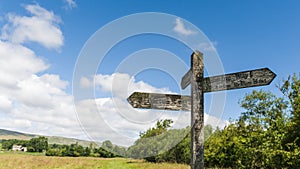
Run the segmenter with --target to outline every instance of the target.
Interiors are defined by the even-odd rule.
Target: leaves
[[[299,75],[298,78],[295,74],[283,82],[283,86],[278,87],[283,94],[282,98],[269,92],[261,91],[254,91],[251,93],[246,95],[239,103],[244,110],[239,118],[234,122],[222,130],[214,133],[212,135],[207,141],[205,145],[205,165],[208,167],[243,168],[298,168],[300,163],[299,157],[300,147],[300,140],[299,136],[300,126],[300,84]]]

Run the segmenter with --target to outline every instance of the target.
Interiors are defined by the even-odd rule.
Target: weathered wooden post
[[[203,133],[204,125],[204,103],[203,82],[204,78],[203,77],[204,71],[203,54],[197,51],[192,54],[191,59],[191,67],[192,75],[190,80],[191,82],[191,94],[192,98],[191,105],[191,169],[200,169],[204,168],[204,131]]]
[[[204,169],[204,97],[204,93],[211,92],[244,88],[259,86],[269,85],[277,75],[267,68],[265,68],[222,75],[203,78],[204,72],[203,54],[196,50],[191,57],[191,68],[183,77],[181,83],[181,88],[184,89],[191,83],[191,96],[186,96],[170,94],[145,93],[135,92],[128,97],[128,102],[135,108],[157,109],[168,110],[191,110],[191,169]]]

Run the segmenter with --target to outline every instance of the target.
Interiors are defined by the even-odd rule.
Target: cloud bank
[[[35,43],[44,47],[50,50],[60,50],[64,44],[64,38],[63,33],[60,27],[61,19],[52,12],[36,4],[34,5],[26,5],[25,9],[29,14],[29,16],[20,16],[11,13],[7,14],[7,23],[1,28],[0,51],[0,127],[13,130],[45,135],[51,135],[73,137],[84,139],[88,139],[87,135],[83,131],[78,119],[78,112],[84,112],[84,115],[79,118],[80,122],[86,122],[83,129],[91,136],[99,141],[108,140],[121,145],[129,145],[133,143],[141,131],[145,131],[150,127],[154,126],[157,120],[162,119],[172,119],[175,123],[172,127],[177,128],[186,127],[190,122],[190,112],[154,111],[156,110],[140,110],[134,109],[127,103],[126,98],[134,91],[139,91],[161,93],[173,93],[167,88],[157,88],[142,81],[137,81],[134,77],[127,74],[117,72],[112,74],[99,74],[81,78],[80,83],[82,88],[94,88],[102,93],[107,93],[112,95],[109,97],[99,97],[77,101],[74,106],[72,94],[66,92],[66,88],[70,83],[64,80],[57,74],[46,73],[51,65],[44,60],[38,53],[26,46],[27,43]],[[180,19],[177,19],[175,29],[173,30],[188,36],[195,32],[185,28]],[[217,123],[218,119],[206,115],[206,122],[221,126],[226,124],[224,122]],[[76,6],[75,1],[67,1],[70,6]],[[92,106],[96,103],[96,107]]]

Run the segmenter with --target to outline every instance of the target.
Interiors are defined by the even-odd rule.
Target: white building
[[[27,147],[24,147],[20,145],[13,145],[12,150],[15,151],[22,151],[27,152]]]

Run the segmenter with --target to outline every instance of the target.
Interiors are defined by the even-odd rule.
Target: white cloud
[[[61,84],[66,84],[66,82],[62,81],[58,78],[56,82],[54,81],[50,82],[51,78],[51,76],[58,76],[56,75],[50,75],[46,74],[41,76],[33,75],[29,78],[25,80],[21,81],[17,83],[18,90],[15,90],[14,92],[18,99],[24,103],[36,107],[42,106],[43,107],[48,107],[58,103],[55,103],[56,99],[53,98],[57,95],[60,96],[63,96],[67,94],[62,90],[65,86]]]
[[[109,98],[100,98],[87,100],[83,100],[77,103],[77,113],[79,113],[79,119],[92,138],[100,141],[108,139],[113,141],[115,143],[122,145],[131,145],[138,137],[140,132],[146,131],[149,128],[154,126],[158,119],[172,119],[174,122],[173,128],[184,128],[190,124],[190,112],[184,111],[179,111],[179,112],[159,110],[143,109],[135,109],[130,106],[126,100],[127,97],[134,91],[152,92],[161,93],[173,93],[166,88],[156,88],[142,81],[136,81],[135,78],[127,74],[121,73],[115,73],[110,75],[105,75],[99,74],[94,76],[94,79],[89,77],[82,77],[81,81],[82,87],[93,87],[93,84],[104,92],[112,92],[113,97]],[[205,114],[205,124],[210,124],[214,127],[218,126],[222,129],[227,122],[216,117]]]
[[[0,73],[2,76],[0,82],[0,115],[9,115],[11,119],[20,120],[28,120],[34,123],[47,123],[52,125],[56,124],[57,126],[61,125],[72,124],[74,126],[78,125],[76,119],[76,115],[74,112],[72,96],[66,93],[65,89],[68,84],[68,82],[61,80],[59,75],[41,73],[49,67],[43,60],[38,58],[33,51],[23,46],[10,43],[11,42],[4,42],[0,41]],[[67,123],[71,120],[74,122]],[[12,124],[11,127],[15,127]]]
[[[222,129],[230,123],[228,120],[224,120],[220,118],[222,117],[218,117],[212,116],[210,115],[205,113],[204,118],[205,125],[209,124],[210,125],[215,129],[218,127],[221,129]]]
[[[94,84],[96,88],[99,87],[103,92],[107,92],[112,94],[117,97],[123,98],[124,99],[128,97],[129,95],[135,91],[151,92],[158,93],[173,93],[167,88],[162,88],[158,89],[142,81],[136,82],[135,78],[134,77],[127,74],[121,73],[113,73],[112,75],[108,75],[98,74],[93,77],[81,77],[80,82],[81,87],[85,88],[89,87],[93,87]]]
[[[23,131],[19,129],[23,129],[21,128],[25,129],[31,126],[31,122],[29,120],[21,119],[5,118],[1,118],[0,120],[1,128],[2,128],[10,129],[12,125],[13,126],[17,129],[18,129],[18,131]]]
[[[77,7],[77,5],[75,1],[73,0],[64,0],[67,4],[67,8],[70,9]]]
[[[126,98],[134,91],[139,91],[161,93],[173,93],[167,88],[157,88],[142,81],[138,81],[132,76],[122,73],[116,73],[109,75],[105,75],[99,74],[93,77],[82,77],[80,83],[82,88],[91,87],[95,84],[97,88],[106,93],[111,92],[114,97],[99,98],[88,100],[82,100],[76,103],[76,110],[73,101],[73,96],[66,92],[68,82],[61,79],[59,75],[45,73],[50,65],[46,62],[32,50],[23,45],[27,42],[36,42],[48,48],[59,49],[63,43],[63,37],[62,32],[57,25],[60,21],[54,13],[46,10],[38,5],[27,5],[26,10],[33,16],[19,16],[11,14],[8,15],[8,23],[3,27],[0,44],[0,127],[20,131],[45,135],[53,135],[82,138],[87,138],[82,131],[82,129],[77,120],[77,116],[84,125],[85,129],[94,139],[103,140],[108,139],[117,144],[126,145],[133,143],[138,136],[140,131],[144,131],[155,124],[158,119],[163,119],[170,118],[175,121],[174,128],[180,128],[188,125],[190,118],[189,112],[178,112],[151,110],[144,110],[134,109],[127,103]],[[180,26],[186,30],[185,34],[190,31],[185,29],[183,25]]]
[[[97,98],[99,99],[84,100],[77,103],[77,112],[79,113],[79,117],[83,126],[87,132],[94,140],[98,141],[111,140],[113,143],[126,146],[133,144],[139,136],[139,133],[145,131],[156,124],[157,120],[166,119],[172,119],[174,122],[172,128],[184,128],[190,124],[190,118],[191,116],[189,111],[178,112],[159,110],[151,110],[135,109],[131,107],[123,100],[118,100],[122,102],[115,104],[116,100],[111,98]],[[204,113],[205,120],[205,124],[211,124],[214,128],[218,127],[222,129],[229,122],[210,115]]]
[[[173,31],[174,31],[182,35],[187,36],[191,35],[196,34],[196,32],[185,27],[184,24],[180,18],[176,18],[175,24],[175,28],[174,26]]]
[[[134,109],[124,100],[116,104],[114,99],[110,98],[100,98],[93,100],[84,100],[77,103],[77,112],[79,113],[79,117],[85,129],[92,138],[99,141],[110,140],[117,144],[124,145],[129,145],[133,143],[138,137],[141,131],[145,131],[149,128],[154,126],[157,120],[162,119],[171,118],[177,120],[178,113],[176,114],[169,111],[142,110]],[[179,119],[183,123],[184,119]],[[184,127],[188,125],[188,123],[185,124]]]
[[[58,25],[61,21],[53,12],[45,9],[38,5],[28,5],[24,7],[32,16],[19,16],[11,13],[7,15],[8,22],[2,29],[2,34],[1,39],[9,41],[16,44],[23,44],[27,42],[35,42],[40,44],[50,49],[54,49],[58,50],[63,44],[63,35]]]
[[[31,50],[21,45],[0,41],[0,72],[6,80],[0,82],[0,117],[5,120],[0,121],[0,128],[6,128],[26,132],[47,135],[55,135],[82,138],[86,138],[77,120],[77,115],[74,108],[73,97],[65,91],[68,82],[61,80],[58,75],[42,73],[50,67]],[[138,113],[126,102],[125,98],[135,89],[142,91],[155,92],[171,92],[165,88],[158,89],[142,81],[136,82],[134,78],[127,74],[115,73],[111,75],[102,75],[100,74],[95,76],[96,86],[104,92],[111,92],[112,89],[117,98],[98,98],[95,100],[83,100],[78,103],[77,112],[84,111],[84,117],[80,116],[81,123],[88,119],[88,125],[87,129],[90,135],[94,133],[94,138],[102,141],[109,139],[116,143],[124,145],[128,145],[134,142],[140,131],[144,131],[150,126],[154,124],[156,120],[162,117],[161,113],[151,111],[139,110]],[[82,84],[86,87],[91,87],[92,82],[92,78],[86,78]],[[131,119],[138,122],[144,122],[143,124],[133,123],[127,119]],[[93,109],[91,105],[93,102],[97,102],[97,107]]]
[[[12,101],[8,98],[5,96],[1,96],[0,94],[0,111],[9,111],[11,109],[12,105]]]
[[[30,41],[39,43],[48,48],[59,48],[62,44],[62,32],[56,24],[60,21],[54,14],[37,5],[28,5],[24,8],[33,16],[30,17],[8,14],[8,23],[3,27],[1,36],[3,40],[0,40],[0,128],[5,128],[14,130],[47,135],[83,136],[80,126],[78,123],[73,104],[73,97],[64,91],[69,83],[59,78],[59,75],[44,73],[50,66],[33,51],[22,44]]]
[[[67,87],[68,83],[67,81],[62,81],[59,76],[60,75],[47,74],[43,74],[40,78],[40,80],[47,84],[47,86],[55,87],[61,89],[65,89]]]
[[[212,52],[216,51],[216,47],[218,43],[216,41],[214,42],[208,43],[204,42],[197,45],[196,46],[195,48],[201,51],[211,52],[212,50]]]
[[[11,122],[11,123],[5,125],[1,123],[1,127],[11,128],[20,131],[26,131],[30,133],[34,133],[46,135],[55,135],[71,137],[77,137],[83,135],[82,131],[77,119],[73,104],[73,97],[65,92],[64,89],[67,82],[63,81],[56,75],[45,74],[40,76],[34,74],[27,79],[22,80],[16,83],[15,89],[1,87],[0,91],[1,95],[0,100],[6,100],[7,104],[3,106],[4,103],[0,104],[0,116],[8,116]],[[26,122],[26,128],[15,125],[23,121]],[[55,80],[52,82],[53,76]]]
[[[16,85],[15,85],[18,81],[23,80],[29,77],[33,74],[41,72],[45,70],[50,66],[41,59],[37,57],[33,51],[23,46],[15,44],[13,44],[9,42],[4,42],[0,40],[0,77],[1,75],[0,82],[1,88],[1,86],[12,87],[16,87]]]
[[[87,88],[92,87],[91,80],[90,80],[86,77],[81,77],[80,82],[80,87],[85,88]]]

